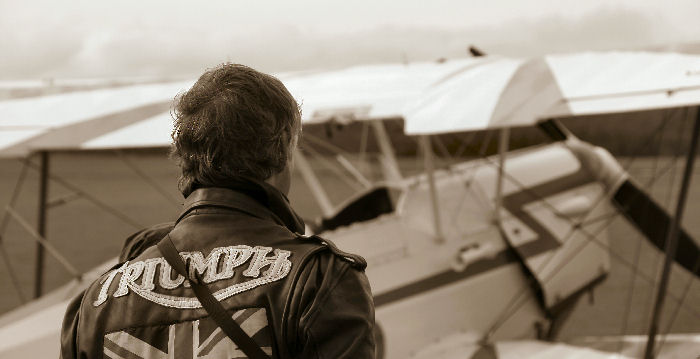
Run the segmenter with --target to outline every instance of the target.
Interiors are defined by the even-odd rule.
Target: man
[[[204,287],[214,296],[216,301],[265,355],[276,358],[374,358],[374,310],[369,284],[363,271],[366,264],[361,257],[341,252],[331,243],[316,237],[303,237],[304,224],[291,208],[286,196],[289,190],[292,156],[301,132],[300,114],[297,103],[278,79],[241,65],[225,64],[203,74],[190,90],[176,99],[173,155],[182,170],[179,186],[186,199],[183,212],[175,223],[156,226],[137,233],[128,239],[117,266],[106,273],[69,306],[64,320],[61,340],[63,358],[245,358],[244,348],[233,342],[210,308],[202,307],[201,294],[192,290]],[[164,247],[171,244],[177,249],[169,258]],[[187,266],[178,267],[178,253]]]

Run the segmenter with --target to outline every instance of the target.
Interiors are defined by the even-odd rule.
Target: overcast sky
[[[280,71],[339,67],[362,63],[417,61],[466,56],[466,47],[473,43],[487,52],[517,56],[529,56],[547,53],[607,49],[631,49],[700,41],[700,1],[696,0],[429,0],[416,1],[362,0],[339,1],[321,0],[244,1],[222,0],[183,1],[169,0],[151,1],[137,0],[0,0],[0,79],[63,77],[164,76],[191,76],[223,61],[244,63],[266,71]]]

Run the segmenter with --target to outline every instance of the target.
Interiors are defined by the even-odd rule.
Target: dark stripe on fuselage
[[[511,250],[507,249],[497,253],[493,258],[479,260],[470,265],[461,272],[457,272],[453,270],[444,271],[393,290],[381,294],[374,297],[375,306],[385,305],[408,297],[426,292],[464,279],[496,268],[507,264],[516,262],[517,258]]]
[[[467,267],[464,271],[458,272],[451,270],[444,271],[406,285],[375,296],[374,301],[376,306],[386,305],[405,298],[416,295],[474,276],[510,263],[518,262],[556,248],[562,245],[547,228],[542,225],[533,217],[523,209],[525,205],[562,192],[593,182],[588,172],[582,167],[576,172],[504,197],[504,206],[510,213],[521,221],[537,234],[537,239],[526,243],[513,249],[506,249],[500,252],[492,258],[478,260]]]
[[[529,204],[568,190],[594,182],[593,181],[587,171],[582,167],[577,172],[564,176],[509,195],[504,197],[503,202],[503,206],[515,217],[525,224],[526,226],[537,234],[537,239],[529,242],[517,247],[516,250],[523,259],[554,249],[562,245],[550,231],[528,212],[523,208]]]

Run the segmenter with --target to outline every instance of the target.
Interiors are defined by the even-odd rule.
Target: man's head
[[[286,88],[277,78],[238,64],[223,64],[204,73],[190,90],[178,96],[174,110],[173,157],[178,160],[182,172],[178,186],[185,196],[190,194],[195,184],[206,187],[223,187],[234,177],[245,176],[264,181],[271,181],[283,192],[288,191],[288,172],[293,150],[297,143],[301,130],[299,106]]]

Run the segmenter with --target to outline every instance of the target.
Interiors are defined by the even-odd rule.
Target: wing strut
[[[370,122],[373,127],[378,144],[382,153],[382,164],[385,170],[386,179],[390,181],[396,181],[401,180],[402,177],[398,165],[390,140],[383,123],[381,120],[375,120]]]
[[[27,301],[22,290],[19,279],[9,260],[9,256],[4,245],[4,239],[3,237],[9,221],[10,217],[6,210],[5,210],[0,221],[0,253],[16,292],[22,304],[26,303]],[[22,167],[7,207],[14,207],[17,201],[21,189],[24,184],[28,168],[26,162]]]
[[[503,197],[504,171],[506,152],[508,151],[510,134],[510,128],[506,127],[500,130],[499,143],[499,156],[498,175],[495,199],[494,222],[499,225],[501,221],[501,212]]]
[[[434,176],[434,161],[432,148],[430,138],[428,135],[421,135],[419,139],[424,159],[424,165],[428,182],[432,209],[436,242],[440,243],[444,242],[444,234],[442,226],[436,187]]]
[[[321,184],[308,161],[300,150],[296,148],[294,156],[295,163],[306,183],[309,187],[321,210],[324,217],[329,218],[333,213],[333,206]]]
[[[38,206],[38,212],[36,233],[38,234],[37,238],[42,238],[46,241],[46,230],[48,186],[49,160],[49,151],[39,151],[40,161],[40,165],[39,192],[38,197],[39,201]],[[34,298],[39,298],[42,294],[43,290],[44,272],[44,245],[38,241],[36,249],[35,277],[34,290]]]
[[[678,198],[675,215],[668,232],[665,249],[665,259],[650,326],[645,354],[645,359],[653,359],[655,355],[654,351],[655,337],[657,333],[660,315],[663,306],[669,279],[672,261],[676,253],[681,221],[687,197],[690,180],[693,170],[700,131],[700,106],[696,110],[696,117],[689,150],[686,161],[681,187]]]

